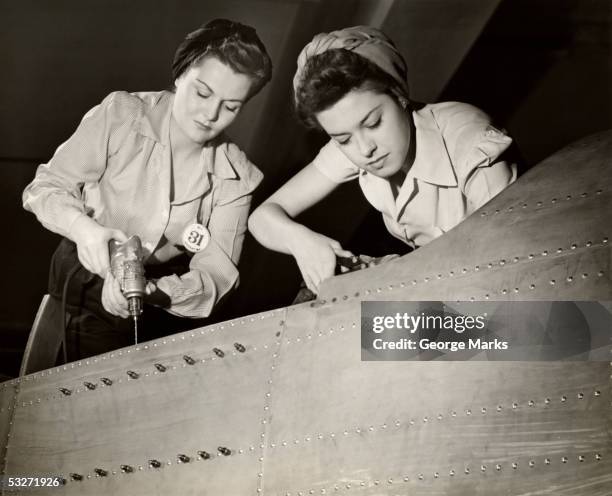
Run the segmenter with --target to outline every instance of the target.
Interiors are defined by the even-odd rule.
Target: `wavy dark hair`
[[[349,50],[341,48],[328,50],[312,57],[306,63],[301,81],[294,95],[294,105],[297,116],[304,125],[310,128],[322,129],[316,118],[316,114],[331,107],[352,90],[370,90],[375,92],[384,93],[396,98],[403,93],[397,82],[388,74],[369,60]]]
[[[176,51],[172,66],[173,81],[180,77],[184,72],[207,56],[215,57],[232,68],[235,72],[246,75],[252,78],[253,82],[249,96],[253,96],[260,91],[271,78],[272,72],[272,63],[265,47],[258,36],[254,28],[237,22],[225,19],[215,19],[203,25],[198,29],[187,35]]]

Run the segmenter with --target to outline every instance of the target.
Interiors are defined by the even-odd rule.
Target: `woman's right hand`
[[[86,215],[81,215],[73,224],[70,230],[70,238],[76,243],[79,261],[89,271],[98,275],[104,279],[110,267],[109,258],[109,248],[108,243],[112,239],[122,242],[127,241],[127,236],[121,231],[117,229],[113,229],[102,226]]]
[[[344,250],[338,241],[318,233],[314,232],[307,228],[300,225],[298,230],[293,237],[289,245],[290,252],[295,258],[304,280],[308,288],[315,293],[318,293],[319,287],[322,281],[334,275],[337,256],[346,257],[352,257],[353,255],[350,251]]]

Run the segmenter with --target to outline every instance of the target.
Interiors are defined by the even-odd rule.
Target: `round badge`
[[[188,225],[183,234],[182,239],[184,247],[189,251],[193,253],[196,253],[204,249],[208,245],[210,238],[210,234],[207,228],[201,224],[197,223]]]

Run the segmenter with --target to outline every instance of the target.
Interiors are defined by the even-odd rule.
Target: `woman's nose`
[[[368,158],[372,157],[377,148],[377,146],[374,140],[366,136],[363,136],[357,140],[360,153],[365,157]]]
[[[221,103],[220,101],[209,101],[204,110],[204,114],[206,121],[213,122],[217,120],[219,116],[220,111]]]

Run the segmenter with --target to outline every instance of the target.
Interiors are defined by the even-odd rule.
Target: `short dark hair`
[[[331,49],[310,58],[306,63],[301,80],[296,90],[294,100],[295,110],[298,117],[307,127],[321,129],[315,114],[327,109],[335,104],[349,92],[356,89],[367,90],[388,94],[394,97],[402,93],[397,82],[388,74],[371,61],[347,49]]]
[[[258,36],[254,28],[240,23],[225,19],[215,19],[203,25],[198,29],[188,34],[178,48],[175,54],[172,66],[173,81],[177,79],[187,70],[206,56],[212,56],[231,67],[235,72],[252,77],[253,83],[249,96],[252,96],[260,91],[271,78],[272,72],[272,63],[265,47]]]

